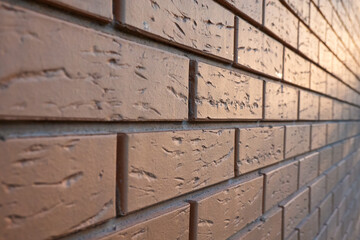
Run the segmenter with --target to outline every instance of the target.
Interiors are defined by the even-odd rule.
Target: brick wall
[[[40,1],[0,0],[0,240],[87,239],[105,240],[132,239],[242,239],[246,240],[285,239],[360,239],[360,3],[355,0],[166,0],[46,0]]]

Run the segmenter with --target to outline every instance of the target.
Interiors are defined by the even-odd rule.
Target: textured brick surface
[[[194,119],[262,119],[262,111],[263,101],[262,97],[263,93],[263,81],[248,76],[237,72],[224,69],[199,62],[197,65],[197,69],[194,76],[195,100]]]
[[[317,149],[326,145],[326,124],[313,124],[311,127],[311,149]]]
[[[332,118],[333,100],[327,97],[320,96],[320,102],[319,109],[320,107],[319,114],[319,119],[322,120],[331,120]]]
[[[311,181],[318,176],[318,169],[319,163],[318,165],[319,157],[319,152],[318,154],[317,152],[300,159],[299,162],[299,188],[300,188]]]
[[[125,40],[34,13],[27,10],[11,11],[1,5],[0,10],[1,21],[4,26],[10,26],[1,28],[1,53],[0,58],[3,63],[0,68],[1,90],[0,99],[2,103],[0,109],[0,117],[38,118],[110,120],[116,120],[183,119],[187,117],[188,69],[188,60],[182,57],[136,44]],[[39,87],[47,90],[39,92]],[[13,58],[17,61],[8,61]]]
[[[265,0],[264,3],[265,12],[264,21],[264,25],[273,32],[285,41],[294,47],[297,47],[298,20],[284,5],[282,5],[280,1],[276,0]]]
[[[315,182],[310,185],[310,211],[312,212],[320,203],[324,198],[326,194],[326,177],[327,176],[323,175],[317,179],[316,180]]]
[[[236,50],[238,55],[237,59],[237,63],[241,64],[252,69],[256,70],[277,78],[282,78],[283,65],[282,61],[283,57],[283,46],[278,42],[243,20],[240,18],[238,18],[239,23],[238,30],[238,45]]]
[[[315,91],[322,93],[326,93],[326,72],[317,66],[313,64],[311,64],[310,84],[310,88]],[[312,42],[311,44],[313,44]]]
[[[283,212],[284,210],[283,217],[283,235],[286,239],[290,234],[301,221],[304,218],[308,215],[309,211],[309,191],[310,190],[306,189],[299,193],[292,199],[290,201],[283,205]]]
[[[228,240],[255,240],[253,239],[262,240],[273,240],[280,239],[281,237],[281,226],[282,214],[282,210],[281,208],[277,208],[273,211],[272,211],[265,215],[264,220],[258,223],[254,226],[252,228],[248,229],[245,228],[243,232],[232,237]]]
[[[297,190],[298,180],[298,162],[292,162],[276,169],[263,172],[264,176],[264,211],[266,211],[293,193]]]
[[[309,14],[310,0],[299,1],[295,0],[285,0],[285,1],[291,8],[296,14],[299,17],[307,24],[309,24],[309,20],[310,18]]]
[[[319,230],[318,228],[319,216],[318,210],[315,210],[313,213],[304,220],[298,228],[299,230],[299,239],[302,240],[314,239],[314,238],[317,234]]]
[[[74,10],[87,15],[93,16],[102,20],[109,21],[112,19],[112,1],[110,0],[92,0],[88,1],[74,0],[42,0],[65,8],[66,8]]]
[[[157,132],[145,133],[136,133],[120,135],[120,141],[123,146],[124,152],[120,152],[120,166],[125,166],[120,178],[126,182],[121,182],[122,187],[127,181],[127,186],[124,186],[124,193],[121,193],[122,202],[121,209],[123,213],[130,212],[173,197],[228,179],[234,176],[234,130],[200,130],[196,131]]]
[[[219,1],[224,1],[229,3],[235,7],[240,11],[244,13],[250,17],[254,20],[261,24],[262,22],[262,15],[263,3],[262,1],[254,0],[256,1],[250,0],[221,0]]]
[[[293,120],[297,118],[298,98],[298,92],[295,88],[282,84],[270,82],[265,82],[264,117],[265,119],[274,120],[274,119],[279,120]]]
[[[304,24],[300,22],[299,25],[298,47],[299,52],[300,51],[315,62],[319,61],[318,57],[319,51],[319,41],[314,34],[312,34],[309,30]],[[306,2],[306,1],[287,0],[289,1],[293,1],[294,3],[298,3],[300,4]]]
[[[183,205],[177,208],[161,214],[155,214],[150,216],[146,219],[142,221],[138,221],[125,228],[120,230],[115,233],[100,239],[103,240],[114,240],[137,239],[177,239],[182,240],[189,239],[189,225],[190,209],[189,204]]]
[[[170,1],[164,0],[151,1],[145,0],[124,0],[122,4],[115,9],[117,20],[172,42],[179,44],[207,53],[231,60],[233,56],[234,15],[214,1],[210,1],[200,0],[188,2],[183,0]]]
[[[309,88],[310,82],[310,62],[307,61],[303,58],[287,48],[285,48],[284,59],[284,80],[303,87]]]
[[[273,127],[271,128],[266,127],[262,128],[247,128],[239,130],[239,158],[237,161],[237,172],[239,175],[253,170],[261,168],[265,166],[270,165],[283,160],[284,140],[284,127]]]
[[[300,91],[299,94],[300,94],[299,99],[299,119],[302,120],[318,120],[319,118],[319,105],[320,101],[319,99],[319,95],[315,94],[305,91]]]
[[[300,154],[305,152],[309,150],[310,146],[310,126],[308,125],[297,125],[295,126],[286,126],[285,137],[285,158],[289,158]]]
[[[200,200],[197,202],[198,214],[198,218],[195,222],[197,223],[197,239],[220,239],[229,237],[241,229],[261,215],[263,180],[261,176],[245,183],[240,184],[228,189]]]
[[[330,194],[323,200],[319,207],[320,211],[320,224],[321,226],[325,224],[325,223],[329,218],[332,213],[333,208],[332,201],[332,195]]]
[[[325,34],[326,26],[326,22],[324,18],[320,13],[312,2],[310,4],[310,17],[311,15],[310,22],[310,27],[316,34],[321,40],[325,41]]]
[[[0,141],[0,151],[1,159],[0,178],[2,185],[0,189],[0,239],[45,239],[77,230],[100,222],[115,216],[115,175],[116,153],[116,136],[112,135],[102,136],[77,136],[13,139],[5,141]]]
[[[320,152],[319,150],[319,174],[321,174],[325,171],[331,167],[332,163],[332,148],[330,147],[325,147],[327,148],[323,148]]]

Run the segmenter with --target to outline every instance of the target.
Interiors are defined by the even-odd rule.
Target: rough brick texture
[[[359,240],[360,228],[360,2],[355,0],[91,0],[43,0],[37,1],[15,0],[0,0],[0,240],[77,240],[81,239],[112,240],[124,239],[291,240]]]

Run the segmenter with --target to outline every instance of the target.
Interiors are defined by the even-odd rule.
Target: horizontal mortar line
[[[319,121],[270,121],[266,122],[262,121],[246,122],[189,122],[185,121],[181,122],[116,122],[66,122],[32,121],[26,122],[0,121],[0,139],[5,139],[29,137],[65,136],[70,135],[114,134],[119,133],[130,133],[143,132],[166,131],[195,130],[228,129],[274,126],[301,125],[336,123],[359,123],[360,120],[342,120],[338,121],[334,120],[323,120]]]
[[[207,62],[211,60],[231,66],[235,64],[233,60],[229,60],[209,54],[203,52],[183,45],[179,43],[175,43],[158,37],[159,42],[155,40],[156,36],[150,33],[146,34],[138,29],[127,25],[123,25],[119,23],[115,23],[115,19],[111,24],[103,25],[95,23],[89,19],[79,18],[76,14],[75,16],[57,9],[57,8],[40,2],[36,4],[37,8],[34,9],[33,3],[29,5],[25,4],[25,7],[50,17],[55,17],[62,20],[81,26],[106,33],[116,37],[120,37],[146,46],[153,47],[170,52],[176,50],[175,54],[185,56],[192,60],[202,59],[205,57],[211,58],[204,61]],[[350,86],[339,78],[308,58],[304,54],[282,40],[265,28],[257,23],[259,30],[265,30],[265,33],[281,41],[283,45],[295,52],[322,69],[326,72],[334,77],[359,94],[360,92]],[[265,77],[273,79],[277,81],[283,81],[281,80],[255,70],[256,74],[260,74]],[[359,107],[360,106],[326,95],[325,96]],[[51,15],[45,11],[47,8],[51,8],[56,15]],[[22,0],[15,0],[15,2],[23,5],[28,1]],[[304,88],[306,90],[320,94],[310,89]],[[9,0],[2,0],[9,2],[13,4],[13,1]],[[245,65],[243,69],[247,69],[246,71],[250,71]],[[142,35],[138,36],[140,32]],[[237,66],[241,66],[238,63]],[[301,88],[300,86],[294,85],[296,86]]]
[[[307,152],[281,161],[267,166],[241,175],[200,189],[169,199],[135,211],[123,216],[111,219],[94,227],[88,228],[75,233],[71,233],[63,238],[59,239],[66,240],[74,240],[91,239],[104,236],[110,234],[115,233],[114,227],[121,229],[121,225],[126,225],[133,221],[151,216],[152,213],[160,211],[164,209],[170,209],[184,202],[213,194],[241,183],[246,182],[252,179],[263,175],[261,171],[274,168],[279,168],[292,162],[296,162],[301,158],[321,150],[352,138],[359,137],[360,133],[351,137],[345,138],[336,142],[326,145],[318,149]],[[296,194],[309,186],[310,182],[298,189],[288,197],[277,204],[279,204],[296,195]],[[269,210],[265,214],[278,206],[276,205]],[[338,164],[335,162],[330,168]],[[351,155],[354,151],[349,154],[344,159]],[[247,226],[256,221],[257,219],[247,225]]]

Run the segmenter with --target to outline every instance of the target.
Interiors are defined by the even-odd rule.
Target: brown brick
[[[239,158],[237,161],[237,173],[238,175],[273,164],[282,160],[284,155],[284,127],[260,127],[258,128],[245,128],[239,130],[240,134],[239,141]]]
[[[310,147],[310,125],[297,125],[289,126],[291,125],[287,126],[286,125],[285,138],[285,157],[286,159],[303,153],[309,151]]]
[[[315,182],[310,185],[310,211],[312,212],[320,203],[324,198],[326,194],[326,176],[324,175],[320,176]]]
[[[194,119],[261,119],[262,115],[263,99],[262,100],[263,90],[263,81],[234,71],[213,66],[200,62],[197,65],[194,76],[194,93],[195,97],[194,112]]]
[[[326,94],[326,72],[324,71],[320,68],[313,64],[311,64],[310,84],[310,89],[311,89],[318,92]],[[312,42],[311,44],[313,44]]]
[[[296,230],[285,240],[298,240],[299,238],[299,234],[298,230]]]
[[[264,15],[264,26],[269,29],[278,36],[286,42],[296,48],[297,46],[297,40],[298,20],[280,1],[276,0],[265,0],[264,3],[265,12]]]
[[[338,181],[337,172],[337,167],[335,166],[333,167],[329,170],[326,172],[327,180],[327,192],[330,192],[336,185]]]
[[[332,21],[332,8],[331,1],[327,0],[319,0],[318,3],[319,8],[322,13],[325,17],[331,24]]]
[[[327,142],[328,144],[333,143],[337,141],[338,141],[339,137],[338,136],[338,123],[331,123],[327,124]]]
[[[319,118],[319,105],[320,101],[319,99],[319,95],[306,91],[304,91],[300,90],[299,95],[300,93],[299,102],[300,100],[299,111],[299,119],[302,120],[318,120]]]
[[[328,239],[334,239],[335,233],[336,233],[337,219],[338,210],[336,208],[335,211],[334,211],[329,219],[326,224],[327,224],[327,235]]]
[[[299,240],[307,240],[314,239],[314,238],[317,234],[319,231],[319,211],[316,209],[314,212],[305,219],[304,220],[300,225],[298,228],[299,232]]]
[[[321,174],[332,166],[332,147],[325,147],[327,148],[323,148],[319,153],[320,154],[319,161],[319,175]]]
[[[198,211],[198,219],[194,220],[195,224],[197,221],[197,239],[224,239],[229,237],[234,234],[261,215],[262,209],[262,202],[263,180],[262,176],[252,180],[238,184],[230,188],[216,194],[207,197],[196,202]]]
[[[319,157],[319,153],[315,152],[299,160],[299,188],[300,188],[308,183],[318,176]]]
[[[326,124],[315,124],[311,125],[311,150],[317,149],[326,145]]]
[[[196,50],[230,60],[233,60],[233,53],[234,15],[214,1],[199,0],[195,1],[191,1],[186,4],[179,0],[174,1],[162,0],[153,1],[143,0],[124,0],[121,5],[115,8],[115,12],[116,20],[151,34],[153,36],[159,37],[173,43],[183,45]]]
[[[326,224],[325,227],[324,225],[315,239],[316,240],[327,240],[327,234],[326,236],[327,230]]]
[[[290,7],[296,14],[299,17],[307,24],[309,24],[309,18],[310,20],[309,12],[310,4],[310,0],[299,1],[295,0],[285,0],[286,2]]]
[[[77,136],[55,137],[12,139],[0,142],[0,154],[1,158],[0,179],[2,186],[0,190],[0,238],[9,240],[16,239],[47,239],[83,228],[116,216],[115,215],[115,174],[116,156],[116,135],[104,135],[102,136]]]
[[[219,1],[224,1],[229,3],[235,7],[240,11],[244,13],[251,18],[261,24],[262,24],[262,15],[263,15],[262,11],[263,7],[263,3],[262,1],[244,0],[221,0]]]
[[[326,94],[331,96],[333,97],[337,97],[338,83],[339,83],[338,80],[331,75],[329,74],[327,74],[327,87]]]
[[[303,219],[308,215],[309,211],[309,189],[305,189],[299,193],[284,205],[283,206],[283,233],[284,238],[288,237],[290,234],[301,221]]]
[[[325,223],[329,218],[332,213],[333,208],[332,201],[332,194],[330,194],[323,200],[319,207],[320,211],[320,226],[324,225]]]
[[[182,240],[189,239],[189,225],[190,209],[189,204],[186,203],[169,211],[161,213],[152,214],[144,219],[139,220],[120,230],[115,233],[100,239],[103,240],[114,240],[137,239],[177,239]]]
[[[265,85],[264,114],[264,118],[268,120],[294,120],[297,118],[298,100],[298,91],[294,88],[280,83],[270,82],[266,82]]]
[[[335,100],[333,102],[333,114],[332,119],[335,120],[341,120],[343,117],[343,113],[342,115],[344,105],[340,102]]]
[[[292,51],[287,48],[285,48],[284,59],[284,80],[297,85],[304,87],[309,88],[310,82],[310,62],[306,60]]]
[[[113,17],[112,10],[113,9],[112,2],[111,0],[92,0],[88,1],[74,0],[42,0],[53,4],[54,4],[63,8],[65,8],[79,12],[83,14],[95,17],[100,19],[104,21],[111,21],[112,17]]]
[[[245,21],[239,18],[237,18],[239,22],[238,31],[238,42],[236,51],[238,55],[236,61],[240,64],[255,70],[269,75],[278,78],[282,78],[283,64],[283,45],[278,42]]]
[[[333,146],[333,164],[337,163],[342,160],[342,158],[343,152],[342,154],[343,148],[343,143],[341,142],[342,143],[338,143],[334,145]]]
[[[317,37],[309,31],[309,30],[304,24],[300,22],[299,29],[299,35],[298,50],[300,51],[315,62],[318,63],[319,59],[319,41]],[[289,1],[293,1],[301,4],[305,2],[306,1],[286,0]],[[321,82],[321,79],[317,80]]]
[[[321,96],[320,97],[320,103],[319,110],[320,108],[319,115],[320,120],[332,120],[332,114],[333,104],[333,100],[329,98]]]
[[[317,35],[321,40],[325,41],[326,22],[324,18],[320,13],[312,2],[310,4],[310,27]]]
[[[123,150],[120,154],[120,164],[124,170],[120,173],[121,211],[124,214],[180,195],[203,187],[211,185],[230,178],[234,176],[234,130],[195,130],[192,131],[154,132],[146,133],[139,133],[121,134],[119,140]]]
[[[16,7],[14,12],[8,9],[13,7],[3,3],[0,9],[1,21],[5,27],[0,30],[2,36],[7,36],[0,48],[0,63],[0,79],[7,79],[1,84],[0,93],[0,118],[51,119],[122,120],[182,120],[187,118],[188,70],[188,60],[182,57],[126,41],[122,39],[38,14],[34,12]],[[24,43],[18,44],[24,38],[28,39]],[[33,33],[34,37],[29,37],[29,32]],[[47,91],[38,91],[45,88]]]
[[[292,162],[281,167],[270,170],[263,171],[264,177],[264,211],[268,210],[284,199],[289,196],[297,190],[298,180],[298,162]]]
[[[327,47],[321,42],[319,44],[319,63],[321,66],[329,71],[331,71],[332,67],[332,63],[333,55]]]

